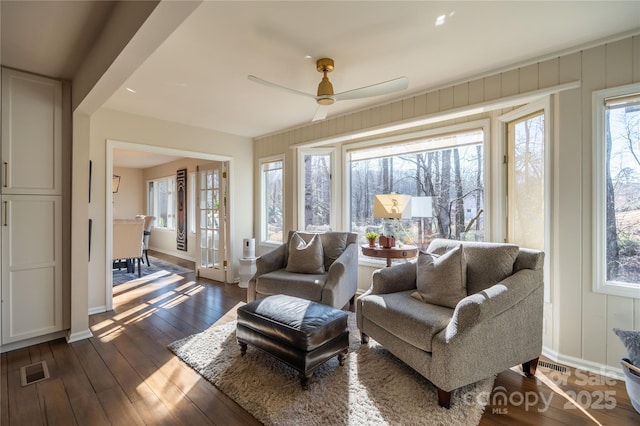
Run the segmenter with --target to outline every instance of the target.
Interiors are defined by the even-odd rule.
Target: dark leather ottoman
[[[338,355],[339,363],[343,366],[349,344],[349,334],[347,326],[347,313],[319,303],[285,295],[275,295],[256,300],[237,309],[238,317],[236,335],[243,356],[249,344],[272,355],[300,372],[301,384],[306,389],[315,368],[334,356]]]

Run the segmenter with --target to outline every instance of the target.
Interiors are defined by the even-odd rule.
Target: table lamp
[[[402,194],[379,194],[375,196],[374,201],[373,218],[392,219],[405,219],[411,217],[411,196]],[[389,248],[395,246],[395,236],[387,234],[379,237],[380,246],[384,248]]]

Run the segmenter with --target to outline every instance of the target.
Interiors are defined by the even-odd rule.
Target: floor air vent
[[[553,370],[560,372],[564,374],[569,374],[569,370],[565,367],[554,363],[540,360],[538,363],[538,366]]]
[[[45,380],[49,378],[49,373],[45,360],[40,362],[26,366],[20,368],[21,385],[24,387],[25,386]]]

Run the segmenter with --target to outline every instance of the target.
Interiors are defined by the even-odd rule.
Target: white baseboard
[[[57,332],[20,341],[2,345],[0,351],[2,353],[34,345],[53,340],[63,337],[66,337],[67,330]]]
[[[180,253],[162,249],[155,248],[150,246],[149,249],[150,251],[154,251],[165,254],[180,258],[186,260],[195,262],[194,258],[185,254]]]
[[[88,313],[88,315],[91,315],[106,312],[107,310],[105,305],[103,305],[101,306],[93,307],[89,308]]]
[[[88,329],[85,330],[80,332],[70,333],[66,334],[66,339],[67,343],[71,343],[89,338],[93,337],[93,336],[92,332]]]
[[[547,347],[543,347],[542,354],[546,357],[560,364],[566,365],[570,367],[590,372],[601,376],[610,377],[615,379],[624,381],[625,377],[621,368],[598,363],[566,355],[561,354]]]

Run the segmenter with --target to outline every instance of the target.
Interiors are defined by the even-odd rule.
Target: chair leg
[[[139,258],[137,259],[138,271],[138,276],[140,279],[141,275],[141,258]]]
[[[353,305],[356,301],[356,296],[354,293],[353,297],[352,295],[350,300],[349,298],[349,307],[350,309],[353,308]]]
[[[147,266],[151,266],[150,265],[148,254],[148,249],[145,249],[144,252],[146,260],[146,262]]]
[[[442,389],[438,388],[437,387],[438,401],[438,405],[447,409],[451,408],[450,407],[451,399],[451,391],[443,391]]]
[[[362,332],[361,333],[361,343],[364,344],[368,344],[369,340],[369,336]]]
[[[532,360],[529,361],[522,364],[523,371],[526,377],[531,377],[535,376],[536,371],[538,362],[539,361],[539,357],[537,357]]]

